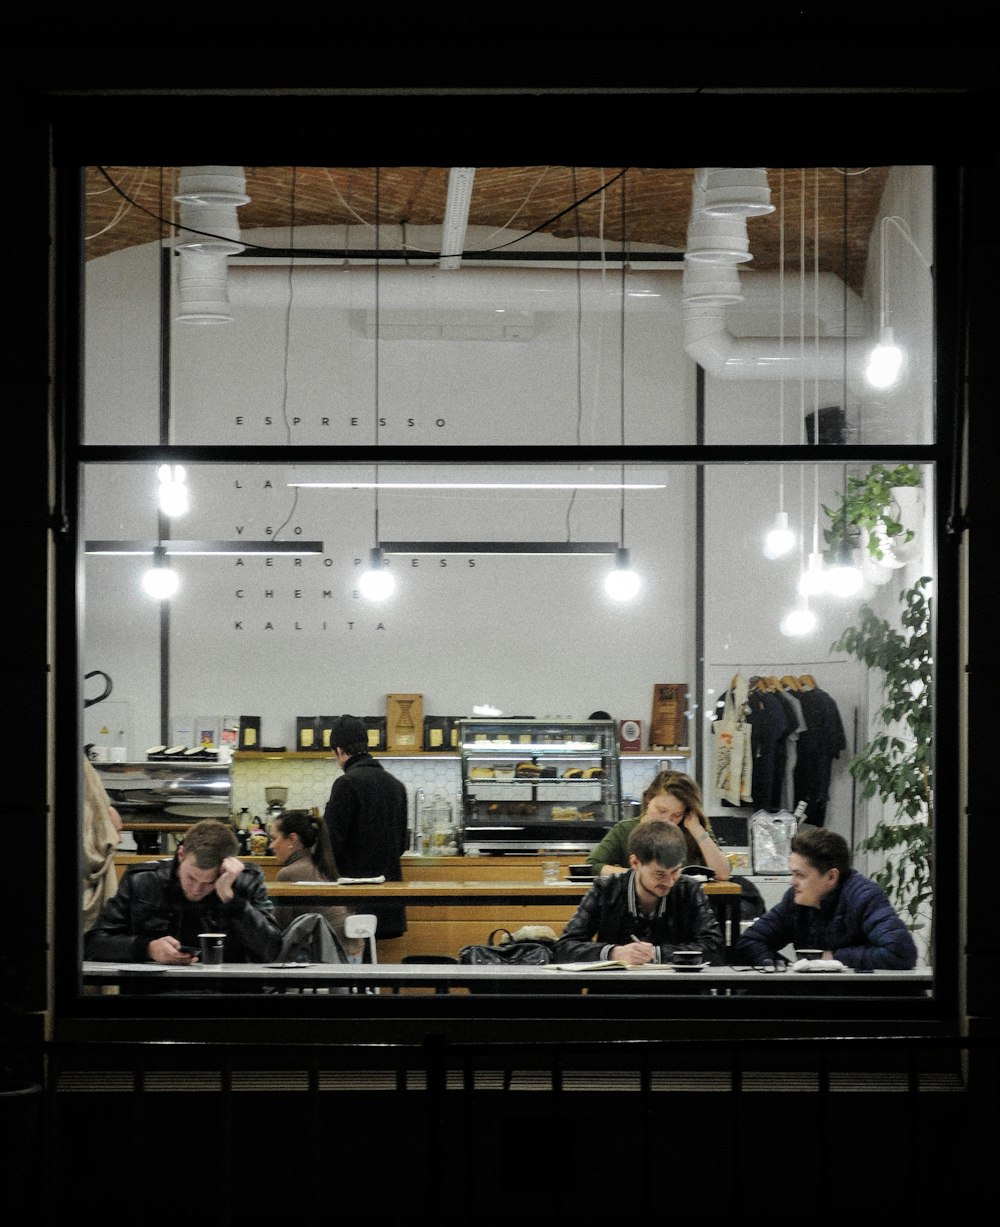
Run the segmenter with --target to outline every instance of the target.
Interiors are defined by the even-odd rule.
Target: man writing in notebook
[[[674,950],[700,949],[706,962],[718,964],[723,961],[724,940],[719,923],[700,883],[682,874],[686,848],[683,835],[677,826],[661,819],[640,823],[629,838],[627,872],[598,877],[567,924],[552,953],[555,961],[587,961],[618,960],[634,967],[654,962],[669,964]]]

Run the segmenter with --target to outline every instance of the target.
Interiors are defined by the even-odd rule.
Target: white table
[[[852,996],[925,995],[932,989],[933,978],[930,970],[862,972],[852,971],[763,973],[750,968],[713,967],[697,972],[684,972],[665,965],[583,972],[562,971],[547,967],[471,966],[431,964],[332,964],[280,965],[228,963],[217,966],[168,966],[151,963],[83,962],[83,982],[90,984],[117,984],[127,992],[150,990],[189,991],[217,986],[231,992],[242,987],[257,993],[262,988],[396,988],[417,987],[466,988],[488,992],[491,986],[532,994],[563,993],[591,988],[619,993],[672,994],[713,991],[727,995],[735,990],[747,995],[848,995]]]

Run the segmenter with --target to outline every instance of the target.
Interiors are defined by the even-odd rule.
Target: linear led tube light
[[[474,490],[551,490],[555,491],[572,490],[642,490],[665,489],[665,483],[584,483],[576,482],[554,483],[514,482],[429,482],[319,481],[300,480],[287,482],[288,487],[319,489],[390,489],[412,490],[431,489]]]
[[[297,556],[321,554],[325,551],[321,541],[280,542],[266,541],[228,541],[166,540],[161,545],[166,555],[189,556],[264,554],[274,555],[281,554]],[[92,540],[85,543],[86,554],[111,555],[154,555],[161,542],[150,541]]]
[[[381,541],[380,546],[384,554],[487,554],[510,555],[616,555],[619,548],[618,542],[539,542],[442,541],[434,542],[402,541]]]

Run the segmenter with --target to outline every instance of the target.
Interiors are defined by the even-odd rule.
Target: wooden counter
[[[163,854],[118,853],[113,857],[117,875],[119,881],[128,867],[135,864],[158,860],[169,860],[173,859],[173,853]],[[274,878],[279,867],[273,856],[260,857],[248,856],[239,857],[244,863],[258,865],[262,870],[267,881]]]

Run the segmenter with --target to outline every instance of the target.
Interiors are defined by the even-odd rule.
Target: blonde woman
[[[703,865],[712,870],[717,880],[729,880],[731,869],[729,860],[714,841],[709,821],[704,811],[699,786],[688,774],[664,770],[656,776],[643,794],[643,808],[639,818],[622,819],[610,829],[601,842],[587,857],[587,861],[598,875],[626,872],[628,839],[639,823],[654,819],[665,820],[679,826],[684,837],[686,850],[684,865]]]

